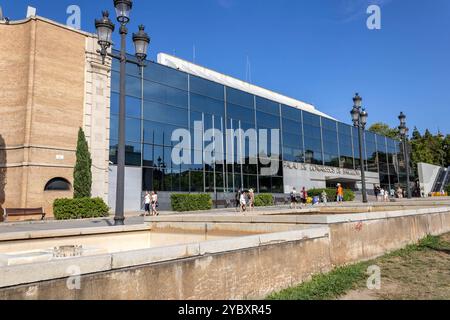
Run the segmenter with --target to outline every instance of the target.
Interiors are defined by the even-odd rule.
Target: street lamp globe
[[[359,109],[355,106],[354,106],[351,112],[350,111],[352,118],[352,120],[355,126],[359,126],[359,120],[360,114]]]
[[[135,47],[136,56],[140,62],[144,61],[145,60],[147,56],[147,52],[150,41],[150,37],[148,35],[145,31],[145,26],[140,24],[138,33],[133,33],[133,40]]]
[[[360,114],[361,124],[363,128],[366,126],[368,119],[368,112],[364,109],[363,109]]]
[[[402,126],[406,126],[406,116],[402,111],[399,116],[400,124]]]
[[[132,1],[130,0],[114,0],[114,5],[116,12],[118,22],[122,24],[126,24],[129,22],[130,18],[130,12],[132,8]]]
[[[353,97],[354,105],[357,109],[361,108],[362,104],[362,98],[358,95],[360,94],[356,93],[354,99]]]
[[[112,44],[112,32],[114,31],[115,27],[115,26],[112,22],[109,17],[109,12],[107,11],[103,11],[102,14],[103,15],[101,19],[96,19],[95,22],[95,26],[97,31],[98,39],[98,43],[101,47],[103,51],[109,48]]]

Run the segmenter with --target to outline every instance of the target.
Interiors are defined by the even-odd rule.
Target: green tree
[[[447,134],[447,135],[444,140],[443,145],[444,154],[445,160],[445,166],[448,167],[450,166],[450,134]]]
[[[91,197],[92,178],[91,167],[92,164],[91,155],[88,148],[88,144],[83,130],[81,128],[79,129],[78,138],[76,156],[76,164],[74,170],[74,198],[87,198]]]
[[[372,125],[368,130],[377,134],[388,137],[393,139],[397,139],[399,135],[399,130],[397,129],[390,128],[387,124],[379,122]]]

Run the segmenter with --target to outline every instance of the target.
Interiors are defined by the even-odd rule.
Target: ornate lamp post
[[[119,55],[108,52],[108,50],[112,45],[112,34],[115,28],[114,24],[110,21],[108,11],[103,11],[103,17],[95,21],[98,38],[98,43],[101,49],[97,51],[102,57],[103,65],[107,56],[114,58],[120,61],[120,82],[119,117],[119,136],[117,163],[117,181],[116,196],[115,225],[124,225],[124,194],[125,172],[125,125],[126,107],[125,103],[126,83],[126,63],[136,64],[140,67],[145,67],[145,61],[150,40],[149,36],[145,32],[145,27],[140,24],[138,33],[133,34],[133,40],[135,47],[137,61],[127,59],[126,52],[126,38],[128,31],[126,26],[130,19],[130,12],[132,8],[132,0],[114,0],[114,5],[116,12],[117,20],[120,24],[121,46]]]
[[[400,124],[399,128],[400,134],[400,136],[402,140],[404,159],[406,168],[407,190],[407,198],[409,199],[413,198],[412,197],[410,182],[410,171],[409,158],[408,145],[407,147],[408,141],[408,136],[409,130],[406,125],[406,116],[402,111],[399,116]]]
[[[353,97],[354,106],[351,112],[352,119],[354,126],[358,128],[359,147],[360,157],[361,170],[362,190],[363,203],[368,203],[366,184],[365,171],[365,167],[363,153],[363,132],[367,123],[368,114],[362,106],[362,99],[357,92],[354,98]]]

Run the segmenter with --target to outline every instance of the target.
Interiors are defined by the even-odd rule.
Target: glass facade
[[[149,61],[142,72],[136,65],[127,65],[126,130],[126,166],[143,167],[142,191],[153,190],[173,192],[233,192],[239,188],[253,188],[258,192],[285,193],[283,182],[283,161],[314,164],[349,169],[360,169],[358,141],[358,130],[352,126],[272,101]],[[404,164],[400,155],[400,142],[365,131],[363,156],[365,170],[380,173],[381,185],[387,189],[404,180]],[[203,133],[214,128],[226,133],[221,138],[222,150],[216,150],[212,161],[202,164],[176,164],[172,162],[172,153],[183,155],[186,150],[177,150],[178,141],[172,141],[172,133],[177,129],[185,129],[191,133],[192,139],[189,157],[195,163],[194,159],[202,156],[209,142],[203,142]],[[111,132],[110,159],[113,164],[117,162],[119,91],[118,63],[114,61],[112,73],[111,112]],[[256,135],[238,135],[228,136],[226,129],[258,130],[267,128],[269,144],[262,144]],[[263,176],[259,174],[262,168],[268,167],[273,158],[280,162],[278,172],[271,176]],[[279,139],[272,133],[271,129],[279,129]],[[192,143],[198,138],[202,143]],[[239,162],[239,153],[244,160]],[[230,150],[234,150],[232,158]]]

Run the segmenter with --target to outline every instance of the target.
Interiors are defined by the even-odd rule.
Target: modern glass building
[[[127,66],[126,155],[127,172],[133,170],[134,181],[127,181],[136,191],[155,190],[162,192],[204,192],[226,194],[241,188],[252,188],[260,193],[288,194],[293,188],[334,186],[338,182],[358,191],[360,184],[359,170],[361,169],[357,129],[350,125],[339,122],[308,105],[298,101],[298,105],[289,102],[294,100],[215,72],[168,55],[163,55],[161,59],[166,65],[149,61],[143,71],[131,64]],[[203,132],[195,132],[195,121],[201,122],[204,131],[213,128],[223,131],[227,129],[280,129],[279,142],[258,156],[258,161],[251,163],[249,147],[260,142],[248,137],[235,138],[232,146],[226,146],[227,140],[223,134],[224,153],[234,148],[233,161],[214,163],[176,165],[172,161],[171,153],[179,141],[171,141],[173,131],[182,128],[191,131],[193,138],[196,133],[202,136]],[[368,174],[368,187],[371,191],[376,183],[388,189],[404,182],[404,163],[402,159],[400,142],[369,132],[365,132],[364,167]],[[111,102],[110,159],[114,168],[117,159],[119,82],[118,63],[114,62],[112,71]],[[273,176],[259,175],[262,167],[267,166],[269,156],[279,159],[279,171]],[[241,148],[246,161],[242,165],[237,162],[237,148]],[[195,147],[192,140],[191,157],[206,146]],[[293,170],[310,172],[306,174],[293,175]]]

